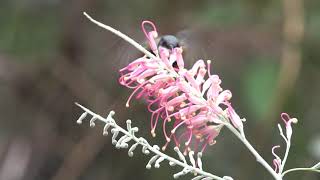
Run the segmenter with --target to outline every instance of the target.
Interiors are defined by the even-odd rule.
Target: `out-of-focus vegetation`
[[[248,138],[268,161],[272,161],[271,146],[282,143],[276,127],[279,120],[279,113],[284,111],[299,119],[299,124],[294,127],[293,144],[287,167],[310,166],[320,160],[320,79],[320,50],[320,0],[307,0],[299,5],[300,0],[291,0],[293,8],[289,8],[289,17],[285,15],[283,0],[248,0],[228,1],[218,0],[190,1],[151,0],[147,1],[85,0],[2,0],[0,4],[0,109],[1,116],[0,137],[0,180],[41,180],[45,179],[60,180],[150,179],[154,180],[169,179],[175,170],[164,166],[160,169],[146,170],[145,166],[147,159],[138,153],[132,158],[128,158],[125,152],[114,149],[109,138],[103,137],[99,129],[90,129],[86,126],[78,126],[75,121],[81,111],[72,103],[79,102],[102,114],[107,114],[110,109],[116,110],[116,118],[124,123],[127,118],[131,118],[142,130],[140,134],[149,138],[149,115],[143,102],[134,102],[130,109],[125,108],[125,100],[131,92],[117,83],[118,69],[140,55],[135,49],[122,40],[90,23],[81,13],[85,10],[97,19],[122,31],[138,41],[143,43],[143,34],[140,29],[140,22],[144,19],[154,20],[161,34],[182,34],[187,47],[187,59],[189,67],[198,58],[213,59],[213,71],[221,76],[224,88],[233,91],[233,104],[239,114],[247,119],[246,128]],[[223,131],[216,145],[209,148],[205,154],[205,169],[220,175],[229,175],[241,180],[252,179],[271,179],[270,175],[258,164],[247,150],[227,131]],[[301,19],[304,27],[302,37],[292,40],[283,29],[286,22],[293,22],[293,28]],[[320,175],[312,173],[293,173],[285,179],[296,180],[318,180]],[[289,43],[289,51],[293,49],[293,59],[283,56]],[[161,145],[165,142],[159,135],[156,139],[148,138],[153,142]]]

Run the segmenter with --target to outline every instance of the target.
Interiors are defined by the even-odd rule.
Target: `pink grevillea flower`
[[[285,124],[286,130],[286,135],[288,140],[290,141],[292,134],[293,131],[292,128],[291,124],[293,123],[297,123],[299,121],[295,118],[291,118],[287,113],[281,113],[281,117]]]
[[[164,150],[172,139],[177,147],[185,146],[185,153],[192,149],[195,151],[203,151],[209,145],[215,144],[216,138],[219,134],[223,126],[223,121],[231,121],[236,128],[243,128],[242,121],[231,106],[229,102],[232,96],[230,90],[223,90],[220,85],[221,81],[218,75],[211,74],[210,69],[211,61],[204,62],[203,60],[198,60],[189,70],[184,67],[183,50],[180,46],[170,49],[163,47],[157,47],[155,39],[158,35],[155,25],[149,21],[142,21],[142,27],[143,31],[147,38],[150,48],[155,56],[153,57],[144,56],[133,61],[124,68],[120,70],[120,76],[119,80],[120,84],[134,90],[128,99],[126,106],[128,107],[133,96],[144,99],[148,104],[148,110],[152,113],[151,118],[151,135],[156,136],[155,131],[161,122],[163,133],[167,142],[163,147]],[[145,26],[148,25],[153,29],[147,33]],[[168,130],[169,126],[172,129]]]

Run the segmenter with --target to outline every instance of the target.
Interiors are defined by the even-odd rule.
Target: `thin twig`
[[[281,174],[283,172],[284,168],[285,165],[290,151],[291,144],[291,140],[289,138],[286,144],[286,149],[285,154],[281,163],[281,166],[279,168],[279,174]]]
[[[282,177],[283,177],[288,173],[296,171],[310,171],[320,173],[320,170],[319,169],[307,168],[294,168],[292,169],[286,170],[286,171],[282,173]]]
[[[139,50],[146,55],[151,58],[158,58],[155,56],[138,43],[131,38],[119,31],[109,26],[99,22],[94,19],[85,12],[83,12],[83,13],[89,20],[97,25],[102,28],[107,30],[113,33],[126,41],[135,47]]]
[[[265,160],[261,156],[254,148],[250,143],[245,137],[246,136],[241,135],[231,124],[225,124],[228,129],[242,142],[255,157],[258,163],[259,162],[273,177],[277,180],[282,180],[281,176],[279,176]],[[243,133],[244,135],[244,132]]]
[[[170,162],[180,166],[183,167],[184,170],[197,173],[198,174],[211,179],[220,180],[225,180],[225,179],[216,175],[206,172],[201,169],[188,164],[184,161],[184,162],[178,160],[161,152],[158,148],[155,148],[155,146],[151,146],[145,139],[136,137],[134,134],[124,129],[120,126],[116,124],[112,117],[114,115],[114,111],[111,111],[108,117],[107,118],[103,118],[103,117],[95,113],[83,106],[77,103],[74,103],[85,111],[80,117],[77,122],[82,124],[82,120],[89,114],[93,116],[94,120],[99,120],[112,127],[118,130],[128,137],[132,140],[146,148],[150,151],[162,158],[169,161]],[[91,125],[94,125],[94,122],[91,122]]]

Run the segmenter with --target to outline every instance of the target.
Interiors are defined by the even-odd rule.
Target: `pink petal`
[[[243,125],[242,121],[239,116],[235,111],[230,104],[227,104],[228,108],[227,108],[229,116],[230,119],[234,127],[236,127],[238,129],[243,129]]]

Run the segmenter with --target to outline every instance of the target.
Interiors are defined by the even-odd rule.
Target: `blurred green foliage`
[[[268,109],[271,105],[273,98],[275,94],[276,82],[278,75],[279,68],[278,67],[274,60],[271,59],[271,57],[265,58],[267,57],[261,59],[257,59],[245,70],[245,74],[243,79],[244,89],[243,91],[249,107],[248,107],[256,117],[252,119],[260,119],[268,114]]]

